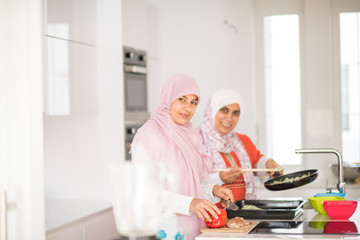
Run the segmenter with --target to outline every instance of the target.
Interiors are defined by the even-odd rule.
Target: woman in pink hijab
[[[131,149],[133,162],[139,150],[144,151],[149,161],[160,162],[166,166],[166,171],[175,175],[178,181],[173,192],[173,201],[169,202],[173,207],[175,213],[170,220],[160,226],[160,230],[162,234],[161,238],[170,239],[193,239],[200,234],[200,229],[205,226],[204,219],[210,219],[209,213],[215,217],[220,213],[218,208],[211,202],[218,202],[220,197],[224,199],[234,201],[233,196],[230,190],[220,186],[209,183],[209,174],[213,160],[208,156],[205,148],[202,144],[200,136],[189,121],[193,115],[200,100],[199,88],[195,80],[188,75],[178,74],[170,77],[165,84],[162,91],[160,106],[153,112],[150,118],[137,132],[132,143]]]

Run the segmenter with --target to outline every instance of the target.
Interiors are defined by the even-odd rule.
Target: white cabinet
[[[119,238],[119,235],[116,229],[112,208],[107,208],[107,209],[76,219],[71,222],[58,226],[52,229],[47,230],[46,239],[49,240],[113,240]]]
[[[85,221],[83,226],[84,234],[84,239],[87,240],[104,240],[108,239],[111,240],[115,239],[119,237],[119,235],[116,229],[115,222],[112,210],[110,211],[108,210],[96,216],[94,216]]]
[[[52,232],[49,234],[47,234],[46,240],[83,240],[83,228],[81,223],[76,223],[62,229],[60,229],[57,231]]]
[[[47,51],[46,68],[47,100],[45,105],[60,109],[59,112],[50,110],[45,114],[44,125],[45,199],[111,199],[109,170],[109,166],[124,159],[123,95],[122,45],[121,30],[121,0],[46,0],[45,21],[48,31],[44,37]]]
[[[157,16],[153,15],[153,16],[149,15],[149,9],[151,6],[147,0],[123,0],[122,3],[123,10],[122,13],[122,21],[123,25],[122,29],[123,33],[123,44],[126,46],[132,47],[140,49],[148,50],[149,40],[149,29],[157,33],[153,28],[150,28],[151,24],[149,21],[150,17],[155,17],[157,20]]]
[[[46,92],[46,115],[95,114],[98,106],[98,84],[97,64],[98,64],[97,51],[98,27],[97,0],[46,0],[45,32],[46,46],[45,50],[47,59]]]
[[[98,91],[97,50],[95,47],[83,44],[75,43],[71,41],[49,37],[45,37],[47,46],[47,64],[46,99],[46,111],[47,115],[93,115],[97,113],[99,104]]]
[[[109,174],[109,166],[124,160],[124,148],[123,107],[123,84],[121,18],[121,0],[45,0],[45,49],[47,77],[55,79],[54,88],[49,91],[50,79],[45,79],[48,95],[55,92],[55,102],[53,106],[66,110],[64,114],[48,111],[44,118],[44,177],[46,205],[46,232],[47,239],[65,240],[80,239],[116,239],[118,236],[112,215],[111,204],[100,206],[96,203],[98,199],[111,201],[111,186]],[[47,96],[47,103],[49,107],[51,97]],[[61,204],[52,204],[53,199]],[[95,209],[89,205],[96,205]],[[63,85],[59,87],[61,80]]]
[[[47,26],[44,31],[46,35],[81,43],[93,45],[97,45],[97,0],[47,0],[46,12],[47,16],[46,15]]]

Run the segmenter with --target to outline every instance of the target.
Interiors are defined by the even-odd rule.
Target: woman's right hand
[[[239,168],[232,168],[231,170],[219,172],[219,176],[222,181],[226,184],[232,183],[233,182],[239,178],[242,173],[241,169]]]
[[[208,213],[209,212],[213,217],[217,219],[220,212],[219,208],[214,204],[204,199],[194,198],[193,199],[190,204],[190,212],[192,212],[196,214],[200,219],[210,221],[211,223],[211,219]]]

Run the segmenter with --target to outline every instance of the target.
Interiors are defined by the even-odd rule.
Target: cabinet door
[[[47,235],[47,240],[83,240],[83,228],[82,223],[77,223],[69,226],[58,231],[53,232]]]
[[[67,40],[93,45],[97,45],[97,32],[96,28],[97,24],[97,0],[47,0],[46,12],[47,16],[46,20],[47,22],[45,32],[46,35]]]
[[[97,115],[99,102],[98,97],[98,91],[97,52],[97,48],[83,44],[76,43],[66,40],[49,37],[45,37],[47,48],[47,67],[46,90],[46,111],[47,115]]]
[[[87,240],[111,240],[119,238],[119,235],[116,228],[115,223],[115,222],[112,210],[109,210],[99,215],[93,217],[84,223],[84,239]]]

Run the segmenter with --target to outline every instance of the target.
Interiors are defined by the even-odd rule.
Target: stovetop
[[[358,229],[360,229],[360,223],[356,223],[349,220],[339,221],[332,220],[330,221],[276,221],[262,221],[255,226],[249,233],[250,234],[304,234],[339,234],[360,235]]]

